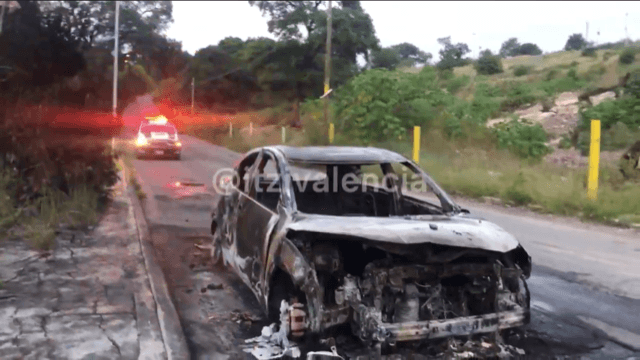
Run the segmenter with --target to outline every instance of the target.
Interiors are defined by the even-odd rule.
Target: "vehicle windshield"
[[[176,134],[176,130],[174,127],[166,125],[146,125],[142,127],[140,131],[145,135],[149,135],[152,133],[167,133],[171,135],[175,135]]]
[[[322,165],[295,163],[290,163],[290,169],[297,208],[301,213],[342,216],[372,216],[376,217],[444,214],[443,205],[438,193],[442,190],[433,188],[418,173],[404,163],[345,165],[328,164]]]

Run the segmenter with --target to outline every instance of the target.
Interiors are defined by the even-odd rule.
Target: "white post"
[[[251,137],[252,135],[253,129],[252,122],[250,122],[250,124],[249,131]]]
[[[285,130],[286,132],[284,125],[282,128],[282,143],[284,144],[286,139],[286,135]]]
[[[193,116],[194,110],[194,92],[195,82],[195,78],[192,78],[192,84],[191,82],[192,92],[192,97],[191,112]]]
[[[229,123],[229,136],[232,137],[233,130],[231,120]]]
[[[114,52],[113,85],[113,117],[116,118],[117,116],[117,89],[118,69],[119,41],[118,43],[119,37],[119,1],[116,1],[115,4],[116,8],[115,13],[115,41]]]

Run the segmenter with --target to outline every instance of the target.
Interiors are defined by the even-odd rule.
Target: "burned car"
[[[221,180],[224,191],[214,212],[211,227],[213,238],[212,254],[215,262],[222,262],[233,269],[250,288],[270,318],[279,319],[282,304],[287,304],[291,312],[289,336],[300,337],[309,334],[326,334],[347,329],[367,345],[385,348],[403,343],[422,343],[450,337],[495,333],[522,326],[529,322],[530,297],[526,282],[531,272],[531,258],[515,238],[496,225],[472,216],[458,205],[415,163],[396,153],[384,149],[349,147],[300,147],[274,146],[255,149],[247,153],[235,168],[233,177]]]

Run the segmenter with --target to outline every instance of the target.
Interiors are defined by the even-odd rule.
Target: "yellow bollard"
[[[335,132],[334,128],[334,124],[332,123],[330,123],[329,126],[329,143],[332,144],[334,140],[334,132]]]
[[[286,139],[286,135],[285,130],[286,132],[284,125],[282,128],[282,143],[284,144]]]
[[[597,200],[598,186],[599,165],[600,147],[600,139],[601,127],[600,120],[591,120],[591,137],[589,161],[588,190],[587,195],[590,200]]]
[[[420,141],[420,127],[415,125],[414,130],[414,134],[413,155],[413,161],[417,163],[419,162]]]

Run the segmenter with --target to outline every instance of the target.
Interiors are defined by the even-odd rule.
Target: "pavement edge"
[[[139,240],[145,265],[151,286],[152,293],[157,307],[157,314],[168,360],[181,359],[190,359],[190,353],[180,320],[176,309],[171,299],[163,271],[156,260],[156,254],[152,244],[149,228],[144,213],[141,203],[129,181],[129,175],[122,160],[119,161],[125,173],[125,182],[127,194],[131,201]]]

